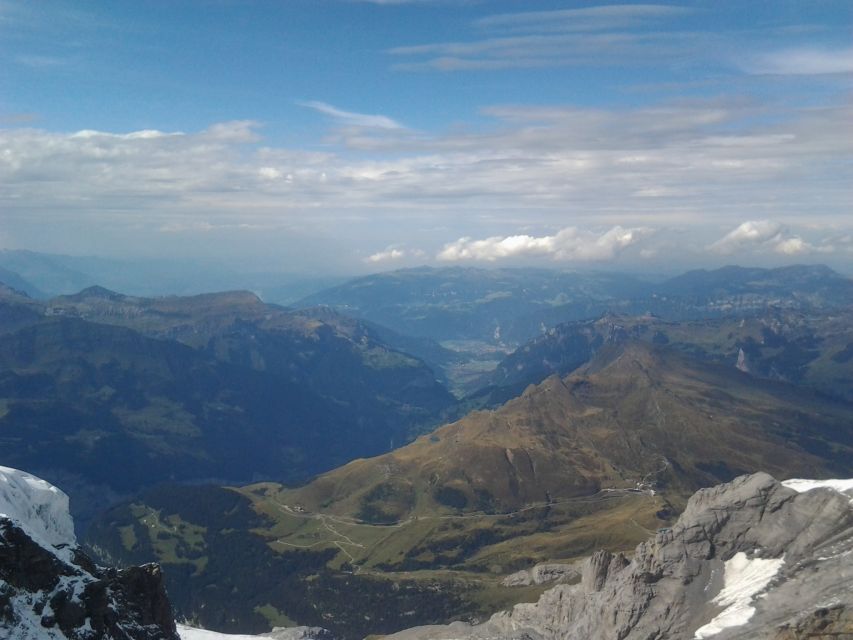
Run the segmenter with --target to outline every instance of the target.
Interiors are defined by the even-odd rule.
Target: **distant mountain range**
[[[524,269],[424,268],[396,271],[358,278],[302,299],[296,306],[327,305],[349,315],[373,321],[405,334],[425,336],[438,340],[476,340],[517,346],[558,323],[593,318],[608,312],[630,315],[653,313],[666,319],[679,320],[765,312],[769,308],[803,309],[835,308],[853,304],[853,281],[821,265],[766,269],[731,266],[711,271],[697,270],[658,283],[625,274]]]
[[[184,295],[227,289],[249,289],[261,294],[266,301],[287,304],[314,292],[342,282],[343,277],[274,271],[249,271],[231,268],[215,261],[145,259],[127,260],[88,256],[72,256],[21,250],[0,249],[0,281],[33,297],[44,299],[59,295],[72,294],[88,287],[98,285],[143,296]]]

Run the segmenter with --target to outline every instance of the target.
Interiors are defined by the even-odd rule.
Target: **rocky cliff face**
[[[18,640],[93,640],[101,638],[120,640],[179,640],[159,567],[152,564],[120,570],[99,568],[77,547],[71,518],[68,512],[68,497],[61,491],[43,480],[14,469],[0,466],[0,638],[14,638]]]
[[[599,551],[585,563],[580,585],[559,585],[546,592],[537,603],[517,605],[512,611],[494,615],[486,624],[473,627],[459,623],[444,627],[421,627],[390,636],[396,640],[483,639],[553,640],[573,637],[591,640],[736,639],[853,638],[853,510],[849,488],[818,487],[801,493],[760,472],[695,494],[676,525],[637,547],[632,559]]]
[[[4,629],[12,633],[11,637],[24,639],[89,640],[106,637],[124,640],[178,640],[171,608],[164,588],[160,568],[153,564],[119,570],[96,567],[88,557],[77,549],[57,549],[68,553],[58,553],[38,543],[12,519],[0,516],[0,638]]]
[[[0,466],[0,640],[239,640],[257,638],[269,640],[336,640],[326,629],[305,627],[279,628],[260,636],[239,636],[220,634],[175,623],[172,608],[167,596],[160,567],[154,563],[120,569],[99,567],[77,546],[67,495],[46,481],[16,469]]]

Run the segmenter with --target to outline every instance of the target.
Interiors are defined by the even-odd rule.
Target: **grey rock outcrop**
[[[600,640],[685,640],[694,638],[776,640],[811,638],[853,639],[853,508],[847,495],[824,487],[800,494],[765,474],[758,473],[694,494],[676,525],[637,547],[630,562],[622,556],[599,551],[586,562],[580,585],[558,585],[544,593],[537,603],[519,605],[475,627],[460,622],[449,626],[416,628],[389,636],[395,640],[548,640],[567,639]]]
[[[578,580],[581,576],[581,571],[577,563],[570,564],[560,563],[540,563],[529,569],[520,570],[505,577],[502,581],[503,586],[519,586],[540,585],[555,582],[572,582]]]
[[[274,628],[271,632],[262,635],[262,638],[269,638],[272,640],[336,640],[336,636],[330,631],[320,627],[304,627],[296,627],[286,628],[280,627]]]

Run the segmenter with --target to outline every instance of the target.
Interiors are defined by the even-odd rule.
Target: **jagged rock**
[[[590,592],[600,591],[606,582],[608,578],[625,567],[629,563],[626,557],[622,554],[615,555],[607,551],[602,550],[593,554],[584,565],[581,580],[581,588]]]
[[[530,569],[524,569],[511,574],[504,578],[502,581],[503,586],[524,586],[545,584],[551,582],[570,582],[580,578],[580,572],[575,564],[549,563],[542,563],[536,565]]]
[[[92,640],[106,638],[121,640],[179,640],[159,567],[152,564],[120,570],[98,568],[78,549],[73,550],[73,561],[66,561],[36,542],[13,520],[0,516],[0,637],[13,637],[17,640],[42,639]],[[14,636],[3,636],[4,631],[14,631]]]
[[[241,635],[225,634],[191,627],[184,625],[178,625],[178,630],[182,640],[336,640],[335,636],[328,630],[318,627],[276,627],[270,632],[258,635]]]
[[[68,497],[60,490],[41,479],[15,469],[0,466],[0,638],[24,640],[179,640],[159,566],[152,564],[120,570],[97,567],[77,546],[72,522],[68,509]]]
[[[789,625],[783,625],[773,640],[799,640],[807,638],[813,640],[853,640],[853,609],[841,605],[837,605],[812,611],[799,620]]]
[[[846,637],[850,632],[853,603],[853,511],[849,495],[826,487],[800,494],[763,473],[739,477],[730,483],[695,493],[676,525],[636,548],[632,561],[601,551],[587,561],[580,585],[559,585],[545,592],[537,603],[517,605],[512,611],[497,614],[484,624],[473,626],[458,623],[444,627],[420,627],[389,636],[395,640],[481,639],[546,640],[577,638],[592,640],[768,639]]]

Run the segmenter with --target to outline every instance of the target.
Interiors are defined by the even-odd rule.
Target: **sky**
[[[139,259],[207,259],[249,270],[361,273],[418,265],[528,265],[658,271],[727,264],[825,263],[853,274],[853,4],[848,0],[716,0],[659,4],[492,0],[80,0],[0,1],[0,248]]]

